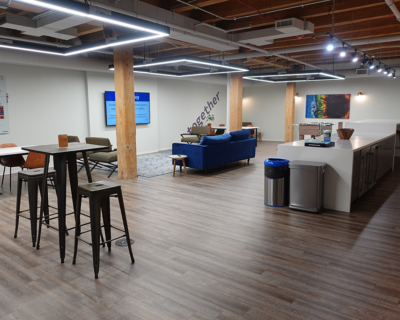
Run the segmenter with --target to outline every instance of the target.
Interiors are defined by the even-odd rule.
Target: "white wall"
[[[14,143],[18,145],[47,144],[58,143],[58,134],[66,134],[84,136],[88,135],[85,78],[84,72],[63,70],[62,72],[56,69],[0,64],[0,74],[5,77],[7,91],[9,95],[9,112],[10,134],[0,135],[0,143]]]
[[[9,101],[10,134],[0,135],[0,144],[11,142],[21,146],[36,144],[57,144],[59,134],[77,135],[83,143],[87,136],[109,137],[114,147],[117,147],[115,127],[106,127],[105,120],[104,91],[115,91],[113,72],[86,72],[70,70],[5,64],[0,64],[0,74],[5,77]],[[225,123],[226,115],[226,86],[219,84],[221,79],[216,79],[215,83],[208,82],[205,76],[202,83],[184,80],[174,80],[151,77],[135,76],[135,92],[150,92],[151,124],[137,126],[137,150],[138,154],[153,152],[160,150],[171,149],[173,142],[179,142],[181,138],[180,134],[185,132],[202,113],[208,101],[212,102],[213,98],[218,94],[217,103],[211,113],[215,115],[215,124]]]
[[[226,86],[211,84],[201,84],[188,81],[164,79],[158,79],[159,117],[159,143],[160,149],[167,149],[171,148],[173,142],[180,142],[181,137],[180,134],[187,132],[187,127],[191,127],[198,119],[205,125],[205,121],[201,119],[202,112],[204,112],[203,117],[205,117],[207,112],[215,115],[214,125],[226,124]],[[210,112],[208,102],[212,103],[214,98],[217,103]],[[207,111],[205,110],[207,105]]]
[[[280,84],[275,85],[269,84],[261,86],[256,86],[244,87],[243,100],[243,121],[250,122],[254,125],[261,128],[257,131],[262,133],[262,139],[265,141],[283,141],[284,134],[285,112],[285,105],[286,85]]]
[[[342,81],[325,81],[309,83],[297,83],[297,90],[301,98],[296,99],[295,119],[295,123],[298,123],[323,120],[305,118],[305,109],[306,95],[317,94],[351,94],[350,121],[369,119],[400,119],[400,103],[397,97],[399,86],[399,80],[383,76],[382,77],[364,78],[353,78]],[[251,121],[256,125],[260,126],[260,130],[263,134],[263,140],[269,140],[284,141],[285,102],[286,88],[286,84],[264,84],[260,85],[252,85],[244,88],[244,102],[243,121]],[[327,122],[336,123],[340,121],[349,121],[345,119],[326,119]],[[361,89],[366,96],[361,99],[356,96]]]

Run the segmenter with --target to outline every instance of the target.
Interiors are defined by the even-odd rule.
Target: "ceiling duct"
[[[91,21],[89,18],[68,15],[64,13],[55,13],[44,17],[38,20],[34,20],[28,17],[5,13],[0,17],[0,27],[21,31],[25,35],[38,37],[47,36],[64,40],[69,40],[77,37],[77,31],[75,26]]]
[[[301,20],[294,18],[290,18],[292,19],[278,20],[275,23],[275,28],[269,28],[253,31],[246,32],[235,35],[235,40],[242,43],[249,43],[254,45],[261,46],[269,44],[272,44],[274,39],[278,39],[301,35],[314,33],[314,24],[310,22]]]

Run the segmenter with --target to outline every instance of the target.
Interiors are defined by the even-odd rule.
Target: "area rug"
[[[140,155],[137,158],[137,164],[138,176],[145,177],[149,178],[166,174],[173,172],[173,168],[172,161],[168,156],[172,154],[171,150],[167,150],[169,151],[164,151],[150,154]]]

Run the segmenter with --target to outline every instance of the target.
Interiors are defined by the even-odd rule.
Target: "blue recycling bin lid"
[[[265,166],[274,167],[288,167],[290,161],[285,159],[275,158],[269,158],[265,160],[264,164]]]

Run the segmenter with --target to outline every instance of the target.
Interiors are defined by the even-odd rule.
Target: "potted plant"
[[[206,116],[206,120],[205,120],[207,124],[207,125],[211,127],[212,125],[213,120],[214,122],[214,116],[213,114],[209,114]]]

